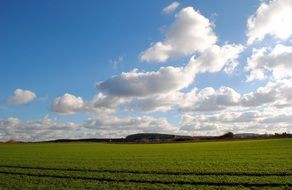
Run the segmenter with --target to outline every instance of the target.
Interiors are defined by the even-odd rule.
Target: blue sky
[[[210,117],[227,110],[231,113],[243,114],[247,112],[258,112],[262,114],[275,107],[275,102],[265,102],[259,106],[243,106],[246,93],[251,93],[255,96],[259,87],[268,88],[267,84],[270,82],[276,85],[284,80],[290,83],[290,75],[286,74],[276,75],[274,71],[279,71],[278,67],[259,64],[257,60],[252,60],[248,71],[247,60],[252,58],[253,49],[266,48],[266,57],[278,45],[283,45],[281,53],[290,56],[291,28],[283,23],[278,31],[274,31],[267,23],[274,22],[260,18],[278,13],[275,7],[291,8],[291,3],[287,0],[260,1],[248,0],[235,1],[231,0],[185,0],[177,1],[175,8],[166,13],[163,9],[175,2],[150,0],[136,1],[131,0],[119,1],[65,1],[12,1],[0,2],[0,119],[2,123],[2,139],[17,137],[26,132],[25,127],[28,122],[42,122],[44,118],[63,126],[71,122],[79,127],[75,134],[91,131],[89,136],[119,136],[115,130],[119,124],[107,124],[111,132],[100,131],[104,126],[87,127],[85,123],[110,119],[121,121],[147,117],[154,122],[168,121],[168,126],[179,128],[175,133],[190,133],[184,129],[185,118],[193,118],[197,127],[191,130],[190,134],[201,134],[205,125],[221,125],[221,120],[209,123],[198,121],[198,117]],[[213,52],[213,47],[224,49],[225,45],[231,46],[224,55],[214,55],[222,58],[230,51],[234,51],[234,56],[229,55],[225,60],[216,60],[213,64],[223,64],[220,69],[207,68],[208,62],[202,58],[202,65],[191,73],[193,80],[188,83],[172,87],[168,90],[139,95],[127,92],[127,96],[120,94],[111,94],[110,91],[120,92],[125,89],[106,85],[115,85],[128,86],[127,82],[108,83],[113,76],[118,76],[117,81],[122,72],[128,73],[136,68],[136,74],[156,72],[163,67],[179,68],[188,65],[193,55],[198,60],[207,51]],[[202,48],[194,45],[185,52],[180,52],[173,47],[166,60],[159,61],[150,50],[159,41],[167,48],[171,40],[180,43],[176,37],[186,30],[175,25],[179,14],[188,9],[183,16],[193,15],[194,28],[203,26],[206,19],[208,29],[212,32],[203,39],[207,44],[208,39],[215,36],[217,40]],[[236,105],[215,105],[216,109],[201,112],[195,100],[201,98],[198,92],[188,102],[178,103],[190,96],[193,89],[201,90],[210,87],[217,92],[207,92],[206,97],[210,94],[223,96],[219,90],[224,85],[235,91],[240,97]],[[147,104],[153,103],[153,99],[166,95],[167,105],[154,105],[153,110],[138,107],[147,99]],[[7,132],[8,119],[18,119],[13,128],[24,128],[22,132]],[[227,125],[222,129],[213,126],[215,133],[221,133],[227,130],[236,130],[233,126]],[[94,98],[98,93],[111,101],[94,103]],[[230,73],[222,71],[231,63],[238,63]],[[127,123],[122,134],[127,134],[135,131]],[[252,70],[258,72],[257,78],[246,81]],[[270,125],[261,126],[259,132],[273,131]],[[284,10],[283,16],[278,16],[280,20],[284,17],[291,21],[289,10]],[[199,37],[186,39],[192,45],[198,43]],[[57,138],[57,136],[42,137],[35,135],[31,140],[50,138]],[[283,131],[290,130],[289,126],[283,123]],[[16,89],[21,89],[19,98],[14,93]],[[268,10],[259,10],[264,4],[268,6]],[[248,23],[248,19],[252,17],[254,26]],[[283,94],[287,105],[291,101]],[[13,102],[12,97],[24,99]],[[246,43],[253,38],[256,39],[250,44]],[[98,84],[104,84],[103,91]],[[73,103],[78,103],[78,96],[81,100],[77,106]],[[148,131],[142,128],[136,132]],[[196,109],[185,108],[182,104]],[[50,135],[50,127],[45,127]],[[71,99],[64,95],[71,94]],[[62,102],[58,97],[65,97]],[[155,56],[163,51],[158,50]],[[264,73],[266,77],[258,77]],[[159,132],[165,130],[158,127]],[[74,129],[59,129],[63,131]],[[244,123],[245,126],[254,127]],[[246,127],[246,131],[252,131]]]

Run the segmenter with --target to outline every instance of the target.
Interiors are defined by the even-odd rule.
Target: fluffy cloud
[[[99,93],[95,96],[89,101],[85,101],[80,97],[75,96],[71,94],[66,93],[62,96],[58,97],[54,100],[53,101],[51,107],[51,111],[64,115],[75,114],[82,112],[86,112],[98,114],[107,114],[115,112],[117,107],[122,104],[131,101],[131,98],[127,99],[121,97],[104,95],[103,93]]]
[[[214,88],[209,87],[202,89],[199,92],[196,88],[191,92],[185,95],[186,96],[184,103],[180,104],[180,110],[183,112],[190,112],[215,111],[224,109],[230,106],[235,106],[239,104],[241,95],[232,89],[228,87],[223,86],[217,90],[213,89]]]
[[[192,69],[189,64],[187,67],[161,67],[158,71],[148,72],[140,72],[136,69],[129,72],[124,72],[117,76],[114,76],[111,78],[98,84],[97,87],[101,92],[111,96],[132,97],[143,97],[147,96],[167,93],[173,91],[179,90],[188,86],[193,82],[194,78],[194,73]]]
[[[179,7],[180,3],[176,1],[173,2],[167,6],[162,10],[162,12],[168,14],[173,12]]]
[[[17,118],[9,118],[5,120],[0,120],[0,141],[6,141],[10,139],[14,139],[20,141],[33,141],[48,140],[68,138],[82,138],[83,133],[82,131],[83,127],[71,122],[59,122],[55,120],[45,117],[43,118],[38,120],[23,121]]]
[[[52,108],[51,106],[52,111],[62,114],[73,114],[81,111],[84,110],[85,103],[81,97],[77,97],[68,93],[67,93],[62,96],[55,99],[52,103]]]
[[[251,44],[257,41],[263,40],[267,35],[269,35],[278,39],[282,39],[283,40],[287,39],[292,36],[292,28],[289,26],[292,26],[292,0],[271,0],[269,1],[262,1],[261,4],[257,10],[255,15],[253,15],[248,19],[248,23],[247,25],[248,29],[247,34],[248,40],[248,44]]]
[[[145,112],[166,112],[172,110],[178,103],[182,102],[183,98],[184,98],[184,94],[180,92],[171,92],[171,93],[156,95],[148,97],[138,98],[132,101],[128,106],[130,109],[131,110],[137,110]]]
[[[280,79],[290,77],[292,77],[292,68],[291,64],[292,56],[292,46],[288,46],[280,45],[281,44],[277,45],[272,49],[273,48],[268,48],[254,49],[251,58],[248,58],[247,65],[245,69],[251,73],[247,76],[247,81],[260,80],[266,79],[270,72],[275,79]]]
[[[214,45],[205,50],[200,56],[191,58],[191,61],[194,62],[193,64],[197,73],[214,72],[220,72],[223,68],[225,72],[230,73],[231,73],[236,66],[237,64],[237,59],[239,55],[244,49],[243,45],[228,44],[221,47],[217,45]]]
[[[260,106],[267,103],[271,103],[275,101],[276,101],[276,94],[277,96],[275,89],[269,88],[275,85],[269,84],[268,85],[268,86],[259,88],[254,92],[249,93],[244,95],[242,99],[242,105],[247,107],[251,107]]]
[[[183,115],[180,124],[180,130],[183,131],[187,132],[187,134],[192,135],[218,135],[228,131],[231,127],[229,126],[220,126],[220,123],[210,122],[203,121],[207,119],[204,119],[205,115],[203,116],[195,116],[189,115],[185,114],[187,115]]]
[[[13,127],[20,123],[20,120],[19,119],[14,117],[11,117],[5,120],[0,120],[0,128],[9,127]]]
[[[26,104],[32,101],[37,98],[36,94],[34,92],[27,90],[20,89],[16,89],[14,92],[14,96],[7,101],[11,104]]]
[[[105,95],[102,93],[98,93],[90,102],[86,103],[85,110],[85,111],[92,112],[98,114],[107,114],[115,112],[117,107],[132,100],[132,98],[126,98],[115,96],[111,96]]]
[[[194,89],[190,92],[184,94],[180,96],[180,101],[177,105],[181,112],[197,112],[195,113],[204,112],[211,112],[223,110],[231,108],[236,108],[234,109],[245,111],[245,109],[255,109],[264,106],[272,108],[283,109],[292,106],[292,80],[278,80],[276,81],[267,83],[267,86],[260,87],[253,92],[247,93],[241,95],[231,88],[223,86],[216,90],[211,87],[207,87],[200,90]]]
[[[273,82],[269,82],[266,86],[258,88],[255,92],[248,93],[244,95],[243,96],[241,102],[243,106],[253,107],[258,106],[260,106],[268,103],[279,108],[291,106],[292,96],[292,81],[290,80],[278,80],[280,81]]]
[[[154,43],[150,48],[145,51],[141,53],[140,58],[143,61],[151,61],[164,62],[170,59],[174,59],[183,56],[192,54],[198,51],[201,52],[208,48],[216,43],[217,39],[216,35],[214,34],[211,22],[192,7],[186,7],[181,10],[175,17],[176,19],[174,23],[170,26],[167,32],[164,40]]]
[[[219,135],[225,132],[230,131],[237,133],[273,133],[290,132],[292,131],[291,120],[292,117],[290,109],[286,110],[270,109],[263,110],[256,110],[248,111],[244,110],[236,111],[221,111],[213,113],[195,114],[184,114],[180,123],[180,132],[183,133],[183,131],[196,135]],[[274,124],[277,123],[277,125]]]

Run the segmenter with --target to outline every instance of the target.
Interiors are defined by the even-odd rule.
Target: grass
[[[232,141],[165,144],[113,144],[91,143],[58,143],[12,144],[0,144],[0,189],[211,189],[215,188],[226,189],[287,189],[292,188],[292,139],[271,139],[268,140]]]

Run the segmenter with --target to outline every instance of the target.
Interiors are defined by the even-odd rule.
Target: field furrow
[[[107,173],[119,173],[140,174],[146,174],[175,175],[192,175],[197,176],[195,175],[202,176],[223,176],[221,175],[228,176],[264,176],[262,177],[269,176],[292,176],[292,173],[285,172],[277,173],[258,173],[238,172],[199,172],[181,171],[173,172],[165,171],[161,171],[133,170],[109,170],[99,169],[101,170],[93,169],[72,168],[55,168],[43,167],[23,166],[2,165],[0,165],[0,168],[6,168],[21,169],[42,170],[63,171],[82,172],[86,172]]]
[[[0,171],[1,174],[18,175],[24,176],[39,177],[51,178],[68,179],[89,180],[97,181],[116,182],[138,183],[148,184],[164,184],[169,185],[173,184],[180,185],[197,185],[218,186],[232,186],[253,187],[292,187],[292,183],[277,183],[273,182],[265,183],[254,183],[232,182],[218,182],[206,181],[208,182],[200,181],[171,181],[151,180],[129,179],[124,179],[102,178],[103,177],[98,178],[94,177],[76,176],[55,175],[49,174],[37,174],[29,173],[15,172],[11,171],[9,172],[4,171]]]

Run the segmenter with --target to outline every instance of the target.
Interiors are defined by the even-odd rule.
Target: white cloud
[[[239,110],[250,108],[255,109],[262,106],[267,106],[271,108],[276,107],[274,108],[280,109],[290,107],[292,106],[292,80],[278,80],[276,81],[267,83],[267,86],[260,87],[253,92],[247,93],[241,95],[231,88],[222,86],[217,91],[211,87],[207,87],[200,90],[194,89],[190,92],[184,94],[180,101],[178,105],[182,112],[211,112],[233,108]]]
[[[167,6],[162,10],[162,12],[168,14],[173,12],[179,7],[180,3],[176,1],[173,2]]]
[[[252,44],[256,41],[260,41],[264,39],[268,35],[269,35],[278,39],[285,40],[292,36],[292,0],[271,0],[269,1],[262,1],[259,7],[256,12],[256,14],[249,17],[247,25],[248,29],[247,34],[248,40],[248,44]]]
[[[161,67],[158,71],[148,72],[140,72],[136,69],[129,72],[124,72],[117,76],[114,76],[111,78],[98,84],[97,87],[101,92],[111,96],[130,97],[145,97],[147,96],[168,93],[172,91],[176,91],[184,88],[188,86],[193,82],[194,78],[194,74],[191,66],[189,65],[186,67]]]
[[[292,115],[290,114],[292,109],[288,109],[282,110],[274,109],[268,108],[270,109],[258,110],[253,110],[249,111],[245,110],[227,111],[226,110],[222,111],[208,113],[198,114],[183,114],[180,124],[180,130],[181,132],[185,131],[189,134],[198,135],[220,135],[226,132],[231,131],[235,133],[275,133],[275,132],[279,133],[286,132],[291,133],[292,129],[291,122]]]
[[[52,108],[51,106],[52,111],[62,114],[72,114],[77,113],[84,110],[85,103],[81,97],[77,97],[68,93],[67,93],[62,96],[55,99],[52,103]]]
[[[274,106],[278,107],[278,108],[291,106],[292,96],[292,81],[290,80],[280,80],[273,82],[269,82],[266,86],[258,88],[255,92],[248,93],[243,95],[242,98],[241,102],[243,106],[253,107],[258,106],[260,106],[266,104],[270,104],[270,106]]]
[[[2,128],[7,127],[13,127],[20,123],[20,120],[18,118],[12,117],[7,118],[9,119],[4,120],[0,120],[0,127],[4,127]]]
[[[222,134],[227,131],[228,131],[229,127],[224,126],[220,126],[219,123],[212,122],[208,122],[204,121],[205,114],[204,116],[194,116],[186,114],[184,115],[183,115],[181,120],[180,123],[180,130],[182,131],[186,131],[188,134],[193,135],[218,135]]]
[[[89,101],[86,101],[79,97],[66,93],[64,95],[53,100],[51,107],[51,111],[58,113],[62,115],[77,114],[77,113],[86,112],[98,114],[107,114],[115,112],[117,107],[122,104],[131,101],[131,98],[126,99],[121,97],[115,96],[109,96],[102,94],[104,93],[99,93],[95,96]]]
[[[195,89],[189,93],[186,94],[183,103],[179,104],[181,112],[205,112],[216,111],[224,109],[231,106],[235,106],[239,104],[241,95],[232,89],[228,87],[223,86],[216,90],[211,87],[204,88],[199,91]]]
[[[129,106],[130,110],[137,110],[145,112],[166,112],[171,110],[178,104],[183,100],[184,94],[180,92],[171,92],[171,93],[156,95],[148,97],[138,98],[131,102]]]
[[[195,62],[193,64],[197,73],[214,72],[220,72],[223,68],[225,72],[230,73],[231,73],[237,64],[237,57],[238,59],[240,53],[244,50],[244,47],[241,45],[230,44],[226,44],[221,47],[217,45],[214,45],[205,50],[200,56],[196,57],[192,56],[191,61]]]
[[[260,106],[267,103],[271,103],[275,101],[276,99],[276,91],[270,87],[275,85],[268,84],[266,87],[262,87],[258,88],[255,92],[252,92],[244,95],[242,99],[242,105],[247,107]]]
[[[141,53],[140,58],[143,61],[151,61],[164,62],[170,59],[175,59],[184,56],[192,54],[198,51],[201,52],[208,48],[216,43],[217,39],[216,35],[214,34],[211,22],[192,7],[186,7],[181,10],[175,17],[176,19],[174,23],[170,26],[167,32],[164,40],[152,44],[150,48],[145,51]]]
[[[131,101],[131,98],[126,98],[115,96],[109,96],[105,95],[102,93],[98,93],[90,102],[86,103],[85,110],[83,111],[93,112],[97,114],[107,114],[115,112],[117,107],[120,105],[128,102]]]
[[[11,104],[26,104],[32,101],[37,98],[36,94],[34,92],[27,90],[20,89],[16,89],[14,92],[14,96],[7,101]]]
[[[33,120],[23,121],[17,118],[9,118],[5,120],[0,120],[0,141],[6,141],[10,139],[21,141],[32,141],[49,140],[69,138],[82,138],[82,132],[83,128],[74,123],[70,122],[59,122],[55,120],[45,117],[43,118],[38,120]]]
[[[248,82],[256,80],[261,80],[265,79],[271,74],[275,79],[279,79],[292,77],[292,67],[291,63],[292,57],[292,46],[286,46],[279,44],[280,45],[276,45],[272,50],[272,48],[268,48],[254,49],[251,58],[248,58],[247,63],[247,65],[245,69],[250,72],[248,76],[247,75],[247,80]]]
[[[177,99],[179,103],[173,105],[177,105],[182,113],[189,112],[199,113],[200,112],[211,112],[235,108],[231,110],[240,110],[244,111],[247,109],[257,109],[263,106],[271,108],[284,109],[292,106],[292,80],[278,80],[276,81],[267,83],[267,86],[260,87],[253,92],[247,93],[241,95],[233,89],[228,87],[221,87],[216,90],[211,87],[207,87],[200,90],[196,89],[196,88],[189,92],[182,95]]]

